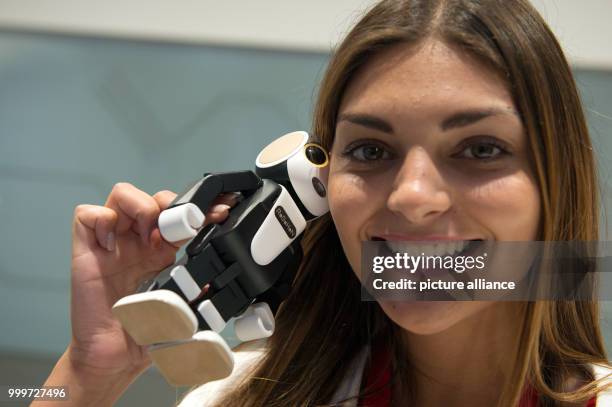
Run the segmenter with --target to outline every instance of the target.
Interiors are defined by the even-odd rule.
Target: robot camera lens
[[[308,145],[305,150],[305,154],[310,162],[316,165],[323,165],[327,160],[327,156],[324,150],[320,146],[312,145]]]
[[[313,187],[316,192],[320,197],[324,198],[326,195],[326,191],[325,187],[321,181],[316,177],[313,177],[311,181],[312,181]]]

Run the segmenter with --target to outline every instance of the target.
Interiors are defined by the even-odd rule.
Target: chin
[[[444,332],[486,305],[475,302],[451,301],[408,301],[404,302],[394,301],[380,301],[379,303],[384,312],[392,321],[405,330],[418,335],[431,335]]]

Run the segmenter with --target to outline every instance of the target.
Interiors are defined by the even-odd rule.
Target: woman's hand
[[[80,205],[75,208],[72,231],[71,300],[72,340],[67,352],[71,364],[81,371],[96,377],[106,377],[134,372],[141,373],[150,363],[145,347],[137,345],[114,318],[111,312],[112,305],[124,296],[133,294],[141,282],[154,276],[174,262],[176,252],[183,242],[173,245],[162,239],[156,223],[160,212],[169,206],[176,194],[169,191],[161,191],[151,196],[128,183],[119,183],[114,186],[104,206]],[[226,219],[229,208],[235,204],[235,194],[219,196],[206,214],[206,223],[218,223]]]

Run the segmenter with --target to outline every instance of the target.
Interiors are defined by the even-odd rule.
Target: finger
[[[224,193],[226,194],[221,194],[215,198],[205,214],[203,227],[204,226],[210,223],[221,223],[228,217],[230,208],[240,201],[242,195],[238,193]],[[160,191],[153,196],[157,201],[160,208],[167,208],[176,197],[176,194],[170,191]],[[162,246],[163,239],[157,227],[151,235],[151,243],[154,248],[158,248]],[[167,243],[176,248],[179,248],[189,241],[188,239],[176,242],[169,242]]]
[[[230,206],[226,204],[217,204],[210,207],[209,211],[205,215],[205,220],[202,226],[203,227],[211,223],[220,223],[224,221],[228,217],[229,213]],[[160,232],[157,227],[151,234],[151,244],[155,249],[160,248],[163,243],[166,243],[170,245],[175,248],[179,248],[188,242],[191,238],[179,241],[170,242],[163,239]]]
[[[205,219],[205,225],[212,223],[220,223],[224,221],[229,215],[229,211],[232,207],[229,205],[224,203],[220,203],[214,205],[210,207],[206,214]]]
[[[226,219],[229,213],[229,209],[237,204],[241,200],[242,195],[238,193],[227,193],[218,195],[213,201],[205,214],[205,220],[203,226],[212,223],[219,223]],[[160,207],[164,204],[164,208],[168,206],[170,202],[176,198],[176,194],[168,191],[161,191],[154,195]],[[179,246],[185,242],[178,242]]]
[[[242,200],[242,194],[236,192],[232,192],[230,193],[220,194],[213,202],[211,206],[211,208],[218,204],[225,204],[230,206],[231,207],[235,206],[236,204]]]
[[[162,211],[168,208],[173,200],[176,198],[177,194],[171,191],[163,190],[158,192],[153,195],[153,199],[155,199],[161,211]],[[165,242],[162,237],[158,227],[156,227],[151,234],[150,237],[151,244],[153,248],[157,249],[161,248],[162,244]],[[183,244],[172,244],[173,247],[178,248]]]
[[[160,210],[156,200],[145,192],[128,183],[118,183],[113,188],[105,206],[116,211],[118,215],[118,219],[116,229],[118,234],[125,233],[134,224],[136,232],[141,236],[143,243],[148,244],[151,232],[157,224],[157,220]]]
[[[115,229],[117,221],[117,213],[110,208],[94,205],[80,205],[75,208],[74,223],[74,231],[76,234],[76,244],[84,243],[90,247],[95,244],[102,248],[110,251],[114,250],[115,244]],[[92,239],[92,234],[95,239]]]
[[[177,194],[171,191],[166,190],[162,190],[154,194],[153,197],[157,203],[160,209],[161,210],[165,210],[175,198],[176,198]]]
[[[205,220],[202,226],[203,227],[211,223],[220,223],[226,220],[229,215],[230,206],[226,204],[217,204],[212,206],[209,210],[205,215]],[[189,241],[190,239],[180,241],[176,242],[168,242],[173,246],[179,248]],[[160,237],[161,240],[161,234]]]
[[[213,202],[208,210],[206,214],[206,219],[205,224],[214,223],[220,223],[224,221],[229,215],[229,210],[233,207],[242,199],[242,195],[238,193],[226,193],[218,196]]]

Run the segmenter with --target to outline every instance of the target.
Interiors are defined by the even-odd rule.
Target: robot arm
[[[214,174],[207,174],[201,179],[192,185],[183,193],[177,196],[170,206],[160,214],[158,224],[163,238],[171,243],[195,237],[199,228],[204,224],[205,218],[204,214],[215,198],[220,194],[228,192],[245,191],[253,191],[261,187],[262,181],[257,175],[250,171],[235,172]]]
[[[246,341],[270,336],[274,330],[274,314],[288,293],[302,256],[300,240],[307,221],[327,213],[326,189],[323,181],[328,157],[320,146],[308,143],[308,133],[295,131],[275,140],[257,156],[256,173],[246,171],[206,175],[180,195],[159,217],[160,230],[164,239],[174,242],[192,238],[183,258],[143,285],[137,293],[122,299],[113,306],[113,312],[136,342],[141,345],[151,345],[153,359],[167,379],[173,384],[182,385],[211,380],[210,371],[218,372],[211,377],[223,377],[231,372],[231,353],[220,336],[213,336],[224,328],[230,319],[234,319],[235,333],[240,340]],[[240,192],[244,198],[230,212],[226,222],[204,226],[204,214],[217,195],[227,192]],[[186,346],[192,348],[199,343],[200,352],[215,368],[194,367],[185,377],[185,365],[177,366],[176,360]],[[211,355],[217,355],[216,362],[211,362]],[[188,354],[198,354],[192,349]]]

